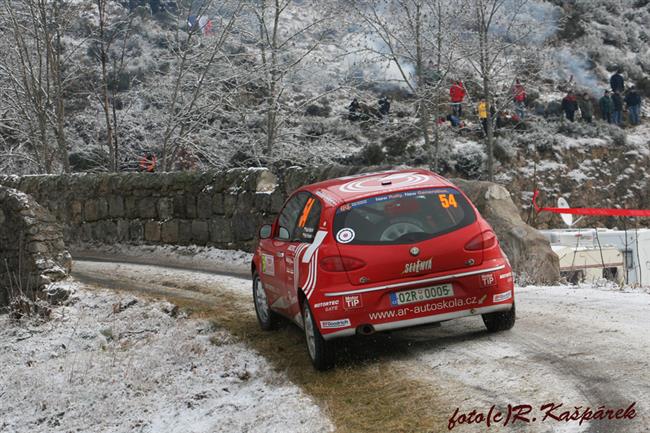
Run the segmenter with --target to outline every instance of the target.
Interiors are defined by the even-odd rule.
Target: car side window
[[[292,239],[299,242],[311,243],[313,240],[320,220],[321,212],[321,205],[319,200],[313,196],[309,195],[301,212],[300,213]]]
[[[276,234],[277,239],[288,241],[292,239],[292,236],[295,231],[299,216],[304,207],[309,197],[309,194],[305,192],[300,192],[289,199],[285,205],[279,217],[278,223],[279,223],[278,231]]]

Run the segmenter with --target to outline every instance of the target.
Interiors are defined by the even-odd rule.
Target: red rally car
[[[410,169],[357,175],[330,180],[302,187],[291,195],[273,225],[264,225],[260,230],[260,241],[253,258],[252,269],[254,303],[259,323],[264,330],[272,329],[279,316],[286,316],[304,329],[309,356],[317,369],[327,369],[333,364],[334,354],[330,340],[357,334],[368,334],[481,314],[488,331],[509,330],[515,323],[515,308],[512,270],[489,224],[483,219],[464,193],[443,177],[427,171]]]

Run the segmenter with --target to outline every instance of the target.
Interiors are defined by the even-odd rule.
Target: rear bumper
[[[493,260],[476,269],[456,271],[408,281],[398,280],[375,286],[358,287],[344,286],[316,291],[310,300],[310,305],[321,333],[326,340],[355,335],[360,328],[370,327],[375,331],[385,331],[445,321],[463,317],[510,310],[514,301],[514,286],[511,269],[505,260]],[[421,288],[432,288],[451,284],[454,293],[427,300],[398,304],[393,293]]]
[[[374,330],[378,332],[394,330],[446,321],[458,318],[479,315],[501,311],[509,311],[512,307],[512,303],[496,305],[452,312],[410,319],[401,320],[373,325]],[[350,328],[340,331],[336,331],[322,336],[326,340],[354,336],[357,332],[357,328]]]

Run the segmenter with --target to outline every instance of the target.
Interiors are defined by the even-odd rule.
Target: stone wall
[[[363,172],[381,170],[389,167],[357,167],[330,166],[310,168],[291,167],[275,174],[266,169],[235,169],[219,172],[84,174],[52,176],[0,177],[0,183],[19,189],[33,195],[41,204],[51,210],[58,220],[64,222],[64,236],[67,243],[76,244],[83,242],[187,245],[192,244],[214,246],[218,248],[252,250],[259,225],[274,219],[289,193],[302,185],[321,180]],[[490,212],[486,217],[500,236],[504,235],[514,240],[504,243],[504,248],[519,271],[531,275],[530,271],[539,268],[539,263],[529,263],[529,259],[551,260],[552,254],[549,245],[538,239],[534,249],[542,248],[544,253],[536,255],[528,252],[523,238],[515,241],[512,235],[515,225],[526,230],[527,236],[537,232],[524,224],[518,216]],[[546,268],[548,275],[534,281],[555,281],[558,277],[557,263],[552,263]],[[476,204],[481,212],[486,204],[485,199]],[[514,207],[508,196],[505,201]]]
[[[14,189],[0,186],[0,306],[7,305],[10,298],[23,294],[31,298],[38,291],[50,283],[64,278],[70,273],[71,258],[64,244],[62,227],[51,214],[28,195]]]

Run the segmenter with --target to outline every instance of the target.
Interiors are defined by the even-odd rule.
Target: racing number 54
[[[457,208],[458,206],[454,194],[438,194],[438,197],[443,208],[447,209],[451,207]]]

